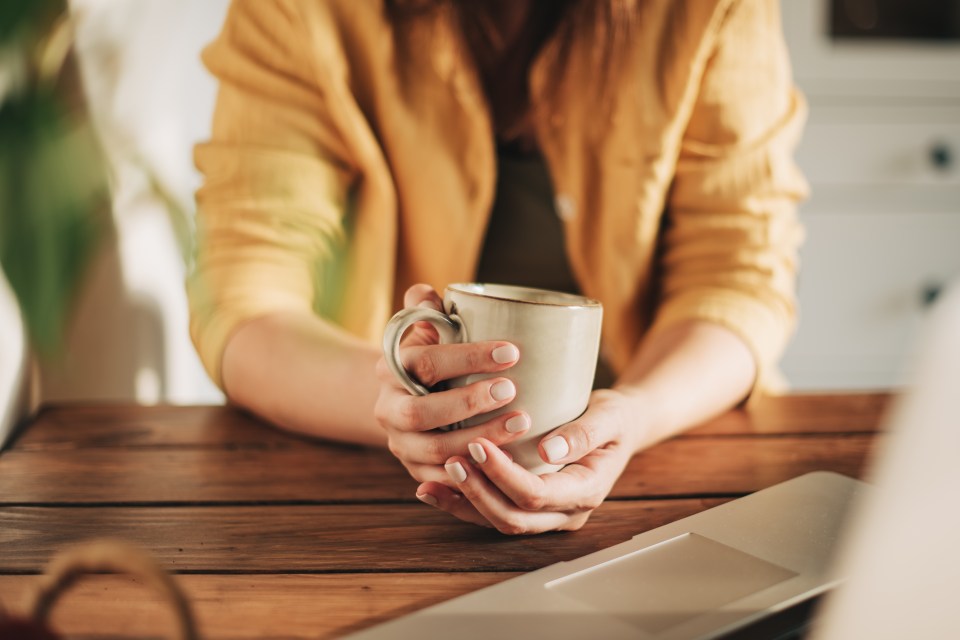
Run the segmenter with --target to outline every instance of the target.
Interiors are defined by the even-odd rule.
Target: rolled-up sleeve
[[[278,310],[313,310],[316,293],[317,271],[343,233],[343,217],[353,172],[347,151],[330,114],[296,7],[281,0],[234,0],[220,36],[204,52],[203,61],[220,82],[211,140],[196,147],[195,160],[205,180],[197,195],[197,255],[187,286],[191,316],[191,336],[209,374],[222,388],[220,363],[227,341],[235,329],[246,320]]]
[[[681,147],[660,246],[661,295],[651,332],[656,332],[685,320],[707,320],[724,326],[739,336],[753,353],[758,369],[758,382],[763,386],[793,331],[796,313],[795,286],[798,250],[804,236],[796,215],[797,203],[807,195],[808,187],[792,158],[806,115],[805,101],[793,84],[776,0],[743,0],[733,2],[717,29],[715,45],[706,66]]]

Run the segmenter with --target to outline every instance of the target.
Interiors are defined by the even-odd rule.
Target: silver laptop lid
[[[825,640],[856,638],[888,639],[919,638],[960,638],[960,498],[957,493],[960,488],[960,282],[936,306],[927,326],[926,343],[915,369],[914,385],[891,415],[889,435],[871,472],[871,483],[877,485],[856,515],[848,538],[844,541],[840,571],[849,578],[827,602],[818,638]]]
[[[427,609],[353,636],[357,638],[403,638],[454,637],[458,639],[523,638],[713,638],[823,592],[836,583],[829,572],[836,540],[850,501],[864,490],[864,484],[837,474],[818,472],[792,480],[639,535],[622,544],[567,562],[562,562]]]

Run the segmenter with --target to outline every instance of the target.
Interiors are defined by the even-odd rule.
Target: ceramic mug
[[[436,327],[443,343],[505,340],[519,347],[520,358],[514,366],[502,372],[469,375],[447,381],[448,387],[461,387],[485,378],[507,376],[516,386],[516,396],[509,404],[494,411],[478,415],[448,428],[466,428],[483,423],[498,415],[521,409],[530,416],[531,428],[523,437],[504,446],[518,464],[537,474],[555,471],[563,466],[543,462],[536,447],[544,435],[556,428],[579,417],[587,407],[593,384],[601,334],[602,306],[598,301],[572,294],[509,285],[466,283],[449,285],[444,292],[444,313],[420,307],[401,310],[388,322],[384,335],[383,348],[387,365],[407,390],[416,395],[425,395],[432,392],[413,378],[402,366],[399,353],[401,336],[413,323],[425,321]]]

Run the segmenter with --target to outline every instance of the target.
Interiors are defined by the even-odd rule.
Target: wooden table
[[[415,484],[386,452],[307,440],[278,431],[241,412],[221,407],[52,406],[44,409],[0,459],[0,601],[16,612],[54,551],[70,543],[103,535],[125,539],[146,548],[174,573],[193,602],[203,637],[312,637],[341,635],[559,561],[570,559],[628,539],[633,535],[813,470],[830,470],[861,478],[887,398],[887,394],[771,397],[747,412],[736,411],[636,456],[607,501],[580,532],[513,538],[458,521],[415,500]],[[82,583],[62,602],[53,619],[58,628],[73,635],[172,636],[172,618],[154,595],[132,578],[99,574]]]

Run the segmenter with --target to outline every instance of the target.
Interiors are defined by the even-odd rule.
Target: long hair
[[[629,49],[629,41],[634,28],[638,0],[566,0],[551,37],[558,48],[558,75],[562,75],[562,71],[576,41],[587,41],[590,67],[598,71],[592,76],[596,87],[578,87],[577,92],[590,91],[605,103],[614,84],[614,80],[625,64]],[[484,0],[384,0],[387,16],[401,40],[411,27],[434,17],[438,11],[454,11],[465,31],[478,27],[480,20],[474,20],[484,4]],[[550,82],[558,91],[562,81],[562,77],[553,77]],[[561,0],[535,0],[539,2],[561,3]],[[473,34],[464,33],[464,38],[469,39]]]

